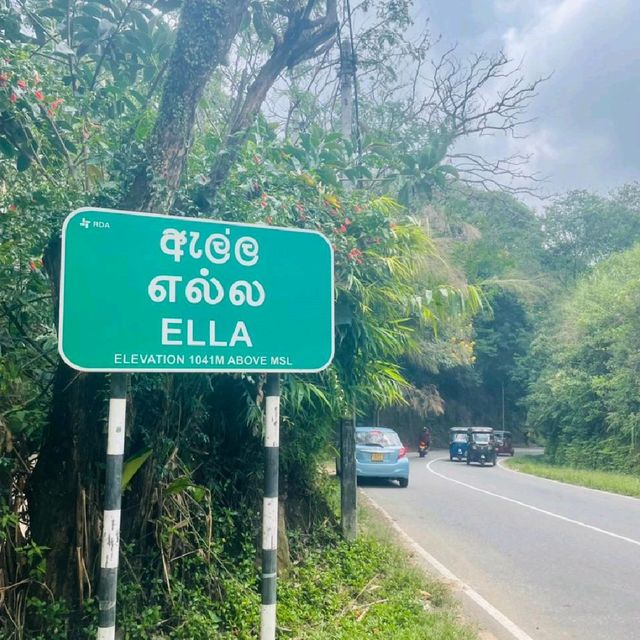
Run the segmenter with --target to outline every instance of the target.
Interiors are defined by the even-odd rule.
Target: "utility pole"
[[[341,108],[341,133],[346,140],[352,141],[353,111],[353,88],[354,62],[350,43],[348,39],[344,37],[340,44],[340,86]]]
[[[354,400],[352,407],[352,416],[348,418],[344,417],[341,421],[340,446],[341,462],[340,466],[341,470],[340,480],[341,484],[341,527],[343,536],[347,540],[355,540],[357,536],[357,487],[355,455],[355,439],[356,409]],[[341,131],[344,138],[351,141],[353,132],[354,76],[355,69],[353,51],[349,39],[345,37],[340,41],[340,86],[341,108]],[[348,24],[350,16],[348,3],[344,2],[344,23]],[[344,186],[348,190],[350,185]]]
[[[353,416],[341,419],[341,473],[340,477],[341,485],[341,529],[345,540],[355,540],[357,536],[357,493],[355,435],[356,416],[354,407]]]

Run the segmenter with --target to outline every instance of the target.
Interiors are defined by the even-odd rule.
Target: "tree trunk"
[[[213,201],[219,188],[225,181],[247,137],[250,127],[253,123],[269,91],[286,67],[292,68],[302,61],[318,56],[330,46],[338,25],[336,14],[336,0],[327,0],[324,17],[310,21],[310,13],[317,2],[311,0],[302,8],[289,14],[286,29],[282,35],[274,33],[275,44],[269,59],[261,68],[255,79],[251,84],[241,105],[230,126],[220,154],[209,175],[209,182],[197,197],[204,203]]]
[[[100,538],[100,499],[105,448],[104,425],[107,394],[105,375],[79,374],[60,362],[56,371],[51,409],[37,462],[27,490],[28,494],[32,540],[49,548],[46,581],[55,597],[64,598],[72,607],[81,601],[90,582],[95,594],[97,567],[96,557]],[[136,210],[150,209],[165,214],[171,207],[182,176],[191,141],[197,104],[215,68],[222,63],[249,4],[249,0],[185,0],[155,126],[147,144],[144,158],[140,159],[132,171],[133,179],[121,207]],[[47,271],[52,283],[54,304],[57,316],[60,263],[60,240],[56,237],[50,244],[45,256]]]
[[[249,0],[187,0],[183,8],[175,46],[170,60],[157,120],[146,146],[146,156],[136,170],[134,178],[122,207],[142,211],[169,212],[181,179],[191,145],[197,105],[213,72],[224,60],[249,4]]]

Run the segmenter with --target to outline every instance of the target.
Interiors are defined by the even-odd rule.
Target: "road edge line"
[[[371,506],[377,510],[387,521],[394,531],[399,534],[405,544],[414,552],[429,564],[454,587],[466,595],[507,631],[517,640],[534,640],[529,635],[470,586],[459,578],[444,565],[428,552],[402,529],[387,511],[368,495],[362,493]]]

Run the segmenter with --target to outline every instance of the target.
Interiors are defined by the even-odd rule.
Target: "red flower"
[[[354,210],[356,213],[360,213],[362,210],[360,206],[356,205],[354,206]]]
[[[17,95],[14,93],[12,93],[9,98],[12,103],[15,103],[17,100]]]
[[[363,260],[362,258],[363,254],[361,250],[357,248],[353,248],[348,254],[348,258],[353,261],[359,264],[363,264]]]
[[[349,218],[346,218],[344,222],[345,225],[348,226],[352,224],[352,223]]]
[[[59,108],[57,107],[65,101],[61,98],[57,98],[52,102],[48,111],[51,116],[57,108]]]
[[[347,228],[344,224],[340,226],[342,227],[337,228],[337,231],[340,233],[346,233],[347,229]]]
[[[8,210],[13,212],[17,210],[17,208],[15,204],[11,204],[8,206]]]
[[[44,97],[43,93],[39,90],[38,90],[34,92],[34,94],[37,100],[41,101],[45,98]]]
[[[19,79],[17,83],[18,87],[22,89],[26,89],[27,85],[27,84],[23,79]]]

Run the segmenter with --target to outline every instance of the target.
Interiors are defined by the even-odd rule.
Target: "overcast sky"
[[[443,38],[438,48],[458,43],[460,53],[503,50],[516,60],[523,60],[524,75],[531,78],[554,74],[541,88],[530,112],[537,120],[528,126],[529,137],[525,140],[481,140],[488,155],[509,150],[533,154],[533,168],[549,176],[548,191],[560,192],[576,188],[606,191],[625,182],[640,179],[640,0],[414,0],[418,19],[430,18],[432,35]]]

